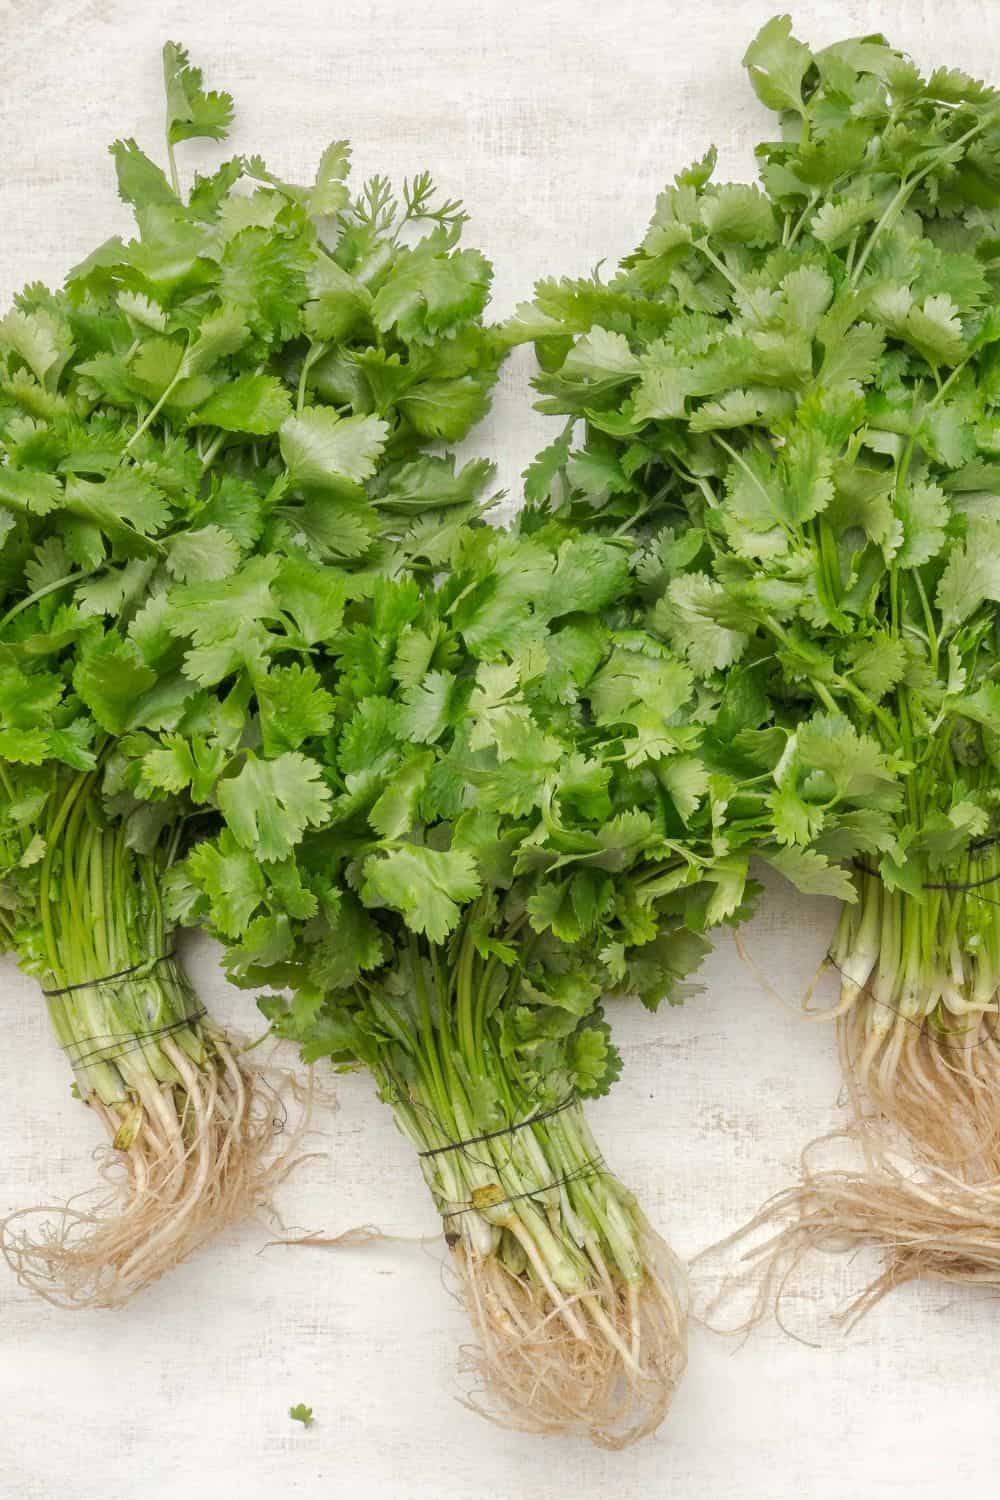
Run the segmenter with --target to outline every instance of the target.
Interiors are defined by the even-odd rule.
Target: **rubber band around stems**
[[[197,1023],[207,1015],[206,1007],[199,1005],[195,1010],[159,1027],[144,1032],[126,1032],[99,1034],[74,1040],[61,1046],[74,1068],[85,1068],[113,1062],[144,1046],[147,1042],[160,1040],[183,1030],[189,1025]],[[89,1052],[73,1055],[70,1049],[100,1042]]]
[[[928,1024],[928,1018],[919,1019],[907,1015],[899,1009],[873,995],[866,984],[863,985],[845,972],[829,952],[824,957],[824,967],[828,965],[834,969],[843,981],[852,984],[874,1004],[885,1008],[918,1031],[930,1034],[940,1047],[963,1052],[972,1051],[990,1041],[1000,1041],[1000,996],[995,1003],[981,1009],[978,1013],[979,1021],[983,1021],[987,1015],[994,1015],[997,1024],[992,1030],[986,1027],[986,1034],[969,1044],[948,1042],[944,1039],[948,1034],[945,1028],[938,1029]],[[971,1034],[973,1027],[969,1026],[964,1034]]]
[[[441,1213],[442,1221],[446,1221],[487,1208],[492,1209],[527,1199],[534,1199],[550,1191],[601,1175],[607,1169],[602,1156],[590,1159],[577,1169],[538,1187],[502,1197],[479,1205],[471,1201]],[[429,1158],[470,1147],[510,1135],[555,1116],[578,1102],[577,1094],[571,1093],[557,1105],[535,1112],[521,1121],[495,1130],[433,1148],[421,1150],[416,1154],[421,1158]],[[484,1161],[480,1165],[489,1168],[491,1163]],[[453,1236],[446,1233],[446,1238],[451,1241]]]
[[[1000,871],[988,876],[966,882],[922,882],[920,889],[932,891],[945,891],[972,895],[974,899],[979,899],[1000,906],[1000,901],[991,901],[987,898],[975,895],[979,888],[1000,882]],[[870,866],[855,859],[852,866],[860,872],[878,880],[883,878],[879,872]],[[970,846],[969,853],[976,853],[981,849],[995,845],[1000,839],[992,838],[988,840],[982,840]]]

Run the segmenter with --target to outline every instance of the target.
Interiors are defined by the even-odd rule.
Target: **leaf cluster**
[[[197,136],[223,141],[233,113],[229,95],[208,92],[182,48],[164,48],[169,173],[128,139],[111,147],[120,194],[136,214],[135,238],[111,238],[70,271],[61,290],[28,285],[0,322],[0,725],[3,930],[30,966],[50,939],[39,925],[37,878],[41,868],[57,893],[67,791],[90,777],[93,817],[120,824],[132,853],[171,862],[201,831],[227,819],[231,837],[274,865],[325,815],[332,793],[299,746],[329,729],[334,708],[312,660],[341,630],[345,606],[378,571],[391,570],[397,539],[419,533],[427,567],[450,529],[483,504],[492,468],[480,460],[457,472],[450,456],[428,456],[429,445],[459,440],[486,409],[505,346],[484,320],[492,272],[482,254],[460,244],[464,215],[456,201],[440,202],[426,173],[405,184],[402,200],[378,177],[351,191],[348,143],[336,142],[323,153],[313,182],[302,187],[276,178],[259,157],[233,157],[180,192],[173,146]]]
[[[1000,95],[959,72],[939,69],[926,79],[879,35],[811,52],[779,16],[764,26],[745,56],[752,87],[776,116],[774,138],[759,144],[760,186],[715,184],[713,152],[663,190],[645,237],[610,280],[543,281],[510,325],[509,336],[537,343],[539,408],[563,417],[566,426],[525,475],[528,497],[600,535],[628,533],[645,547],[640,570],[650,629],[685,660],[700,693],[754,701],[753,718],[733,740],[708,727],[716,761],[742,789],[765,787],[756,850],[804,890],[853,896],[846,862],[860,860],[917,897],[933,871],[956,866],[997,831],[1000,472],[998,443]]]

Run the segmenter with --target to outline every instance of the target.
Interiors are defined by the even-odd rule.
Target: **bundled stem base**
[[[0,1227],[0,1248],[21,1282],[58,1306],[116,1307],[169,1270],[220,1229],[265,1208],[274,1187],[290,1171],[296,1131],[275,1147],[285,1108],[262,1068],[248,1067],[225,1037],[204,1020],[205,1012],[172,954],[172,938],[165,924],[161,890],[176,838],[169,830],[151,854],[132,850],[124,824],[107,823],[96,789],[96,772],[71,777],[52,800],[45,858],[40,865],[37,930],[29,929],[17,947],[43,980],[52,1027],[74,1071],[78,1095],[98,1114],[110,1138],[102,1153],[102,1183],[63,1207],[33,1207],[14,1213]]]
[[[678,1261],[650,1227],[632,1195],[605,1166],[576,1093],[601,1073],[573,1071],[565,1044],[573,1036],[604,1058],[606,1035],[592,1011],[589,1030],[569,1004],[540,1024],[524,996],[543,996],[505,942],[502,959],[486,945],[476,906],[447,947],[410,940],[406,951],[380,981],[356,985],[344,1023],[404,1134],[412,1141],[443,1226],[462,1300],[469,1311],[475,1338],[464,1363],[476,1380],[466,1403],[501,1425],[535,1433],[582,1433],[606,1448],[620,1448],[658,1427],[686,1366],[687,1278]],[[539,985],[551,979],[540,966],[532,970]],[[583,1003],[591,1007],[594,997],[584,987]]]
[[[578,1103],[540,1113],[524,1108],[512,1127],[483,1135],[472,1114],[466,1094],[453,1079],[447,1123],[442,1123],[440,1109],[409,1087],[405,1097],[383,1084],[403,1129],[420,1148],[424,1176],[441,1211],[458,1281],[477,1339],[465,1362],[478,1387],[466,1403],[502,1426],[543,1433],[582,1432],[601,1447],[620,1448],[653,1431],[663,1419],[686,1366],[687,1278],[678,1260],[650,1226],[632,1196],[605,1167]]]

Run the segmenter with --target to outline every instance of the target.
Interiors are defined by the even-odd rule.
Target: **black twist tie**
[[[847,973],[828,951],[823,962],[828,963],[843,981],[852,985],[873,1004],[884,1008],[918,1032],[930,1036],[943,1049],[956,1051],[965,1054],[989,1043],[1000,1041],[1000,1005],[992,1005],[977,1013],[978,1017],[975,1025],[971,1025],[963,1032],[955,1028],[950,1030],[930,1023],[928,1017],[918,1018],[908,1016],[898,1007],[873,995],[868,982],[862,984]],[[995,1017],[995,1025],[983,1024],[984,1034],[969,1044],[947,1041],[942,1039],[958,1031],[959,1035],[972,1035],[987,1016]]]
[[[578,1182],[591,1180],[607,1173],[607,1168],[602,1156],[597,1156],[587,1161],[576,1170],[541,1186],[493,1200],[480,1206],[471,1201],[441,1214],[442,1220],[449,1220],[473,1212],[482,1212],[528,1199],[537,1199],[552,1190],[572,1185]]]
[[[151,960],[144,960],[129,967],[102,977],[83,981],[50,990],[42,989],[42,995],[46,998],[55,998],[87,988],[96,987],[125,978],[142,970],[147,972],[174,957],[174,950],[171,949]]]
[[[74,1068],[86,1068],[105,1063],[112,1063],[142,1048],[147,1042],[160,1040],[175,1034],[196,1023],[208,1015],[204,1006],[199,1005],[195,1010],[161,1026],[144,1032],[124,1032],[103,1034],[72,1040],[62,1046]],[[91,1048],[74,1054],[72,1048]]]
[[[982,888],[1000,882],[1000,871],[991,875],[965,882],[942,881],[938,882],[922,882],[920,889],[924,890],[974,894]],[[855,859],[851,862],[856,871],[882,881],[881,873],[863,861]],[[1000,839],[991,837],[974,843],[969,846],[969,853],[974,854],[997,843]],[[989,897],[976,896],[974,897],[988,904],[1000,904],[992,901]]]
[[[428,1158],[458,1150],[512,1134],[553,1117],[577,1102],[575,1094],[571,1094],[558,1105],[535,1113],[523,1120],[512,1125],[433,1148],[422,1150],[417,1153],[418,1157]]]

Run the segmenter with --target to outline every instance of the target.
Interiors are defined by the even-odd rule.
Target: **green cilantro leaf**
[[[408,845],[369,857],[364,866],[363,898],[367,906],[387,905],[399,911],[412,931],[426,935],[431,942],[442,943],[460,917],[460,905],[475,898],[481,888],[473,857],[464,850],[443,851]]]
[[[204,91],[201,70],[191,65],[186,50],[174,42],[167,42],[163,49],[163,71],[167,102],[167,137],[171,144],[194,138],[225,140],[234,112],[232,97],[225,93]]]
[[[324,819],[330,800],[329,790],[322,784],[316,765],[298,752],[285,752],[270,760],[262,760],[249,751],[239,773],[220,782],[217,793],[220,808],[238,844],[266,863],[282,859],[292,852],[298,839],[307,828],[318,826]]]

